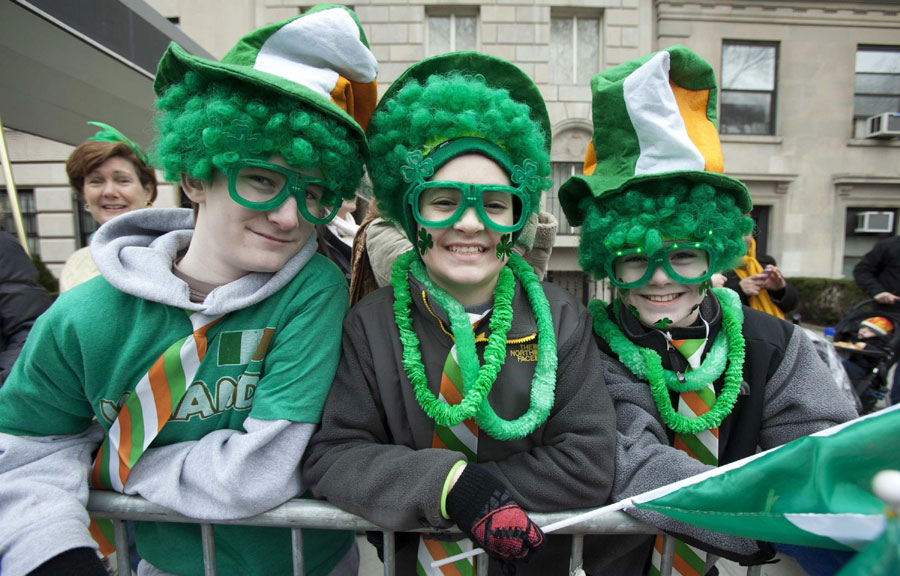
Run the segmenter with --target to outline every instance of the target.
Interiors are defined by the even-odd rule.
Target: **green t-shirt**
[[[218,429],[241,430],[245,418],[318,423],[339,361],[341,324],[349,302],[345,280],[333,264],[316,254],[290,283],[258,304],[229,313],[207,331],[208,350],[175,413],[153,441],[151,448],[198,439]],[[20,358],[0,392],[0,433],[33,436],[68,435],[83,432],[95,418],[108,430],[129,393],[170,345],[193,331],[186,311],[126,294],[99,277],[66,293],[36,322]],[[291,573],[290,530],[219,526],[215,530],[218,567],[221,574],[249,575]],[[181,574],[203,574],[199,527],[195,525],[138,523],[135,530],[139,553],[160,570]],[[304,530],[307,574],[327,574],[352,544],[353,533]],[[264,360],[250,362],[264,331],[272,331],[272,339]]]

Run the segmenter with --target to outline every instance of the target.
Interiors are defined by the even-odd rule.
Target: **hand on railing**
[[[525,560],[544,543],[544,534],[519,505],[513,501],[506,486],[483,468],[471,464],[466,466],[456,483],[447,496],[447,513],[467,536],[490,555],[503,560]]]

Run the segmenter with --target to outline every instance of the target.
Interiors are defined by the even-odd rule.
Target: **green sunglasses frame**
[[[530,200],[527,192],[521,187],[516,187],[493,184],[476,184],[451,181],[421,181],[413,184],[407,196],[414,218],[419,225],[432,228],[442,228],[454,225],[470,206],[474,207],[482,222],[485,226],[495,231],[503,233],[513,233],[524,227],[530,212]],[[419,198],[423,192],[435,188],[449,188],[461,191],[460,204],[451,216],[439,221],[429,221],[422,216],[419,209]],[[522,205],[518,221],[510,226],[499,225],[491,220],[486,213],[483,204],[483,195],[485,191],[493,191],[507,193],[519,199]]]
[[[338,194],[331,190],[325,180],[309,176],[281,166],[260,160],[252,159],[242,159],[226,169],[229,195],[235,202],[249,209],[257,211],[268,211],[276,209],[284,203],[289,196],[293,195],[297,202],[298,210],[306,220],[312,223],[321,225],[330,223],[337,214],[342,202],[336,202],[330,214],[324,218],[313,216],[307,209],[305,196],[307,187],[312,183],[321,186],[325,194]],[[281,190],[271,199],[263,202],[252,202],[241,197],[237,192],[237,179],[241,169],[248,166],[262,168],[276,172],[286,177],[285,183]]]
[[[633,254],[643,254],[643,248],[633,248],[614,251],[613,256],[606,262],[606,272],[611,284],[621,289],[631,289],[644,285],[652,276],[658,267],[662,267],[672,280],[684,284],[697,284],[707,281],[715,273],[716,255],[708,249],[709,243],[707,238],[701,241],[679,241],[667,246],[663,246],[648,257],[648,265],[647,270],[639,280],[632,282],[622,282],[615,277],[614,263],[617,258]],[[708,259],[707,271],[701,276],[696,278],[687,278],[675,272],[669,262],[668,255],[672,250],[687,249],[701,249],[706,252]]]

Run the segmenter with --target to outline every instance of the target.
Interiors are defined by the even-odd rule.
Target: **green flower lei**
[[[415,251],[411,250],[399,256],[393,265],[391,283],[394,289],[394,313],[403,349],[402,363],[423,411],[440,426],[453,427],[468,418],[475,417],[480,428],[492,437],[504,441],[525,437],[546,421],[553,404],[556,381],[557,360],[555,335],[548,302],[539,281],[529,265],[516,254],[511,256],[507,265],[501,269],[494,295],[494,305],[489,324],[491,332],[484,354],[484,365],[479,367],[474,334],[463,306],[431,281]],[[506,337],[511,325],[515,278],[519,278],[535,313],[538,331],[538,359],[532,383],[529,409],[520,417],[509,422],[498,416],[490,405],[487,397],[506,358]],[[411,314],[411,295],[408,278],[410,272],[448,314],[454,336],[465,392],[460,404],[451,406],[442,401],[429,390],[419,346],[419,339],[412,327]]]
[[[684,374],[686,382],[681,385],[673,371],[664,369],[659,355],[653,350],[637,346],[622,333],[620,329],[607,315],[605,302],[598,300],[591,301],[589,307],[594,319],[594,331],[606,341],[622,363],[636,376],[648,382],[657,407],[666,425],[678,434],[696,434],[701,431],[717,427],[733,408],[740,390],[745,356],[745,341],[742,334],[743,314],[739,298],[735,292],[725,288],[714,288],[713,292],[721,304],[723,313],[723,329],[717,338],[709,355],[698,370]],[[725,384],[710,411],[696,418],[690,418],[678,414],[672,405],[669,390],[680,392],[697,390],[704,387],[721,375],[724,368]],[[713,351],[723,346],[719,342],[724,338],[727,348],[728,369],[718,357],[713,358]]]

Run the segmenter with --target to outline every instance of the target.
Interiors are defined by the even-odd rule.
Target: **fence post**
[[[131,574],[129,544],[127,534],[126,521],[122,520],[113,520],[114,534],[117,564],[117,569],[119,574]]]
[[[213,525],[209,524],[201,524],[201,535],[204,570],[204,576],[217,576],[217,570],[215,550],[214,533]]]
[[[293,572],[294,576],[304,576],[305,574],[304,551],[302,533],[302,529],[298,528],[291,528],[292,548]]]
[[[674,556],[675,538],[667,534],[663,534],[663,543],[660,564],[660,576],[671,576],[673,566]]]
[[[577,569],[583,564],[583,558],[584,536],[577,534],[572,534],[572,541],[570,557],[569,574],[574,574],[576,569]]]
[[[396,568],[395,534],[392,530],[383,532],[384,550],[384,576],[395,576]]]

